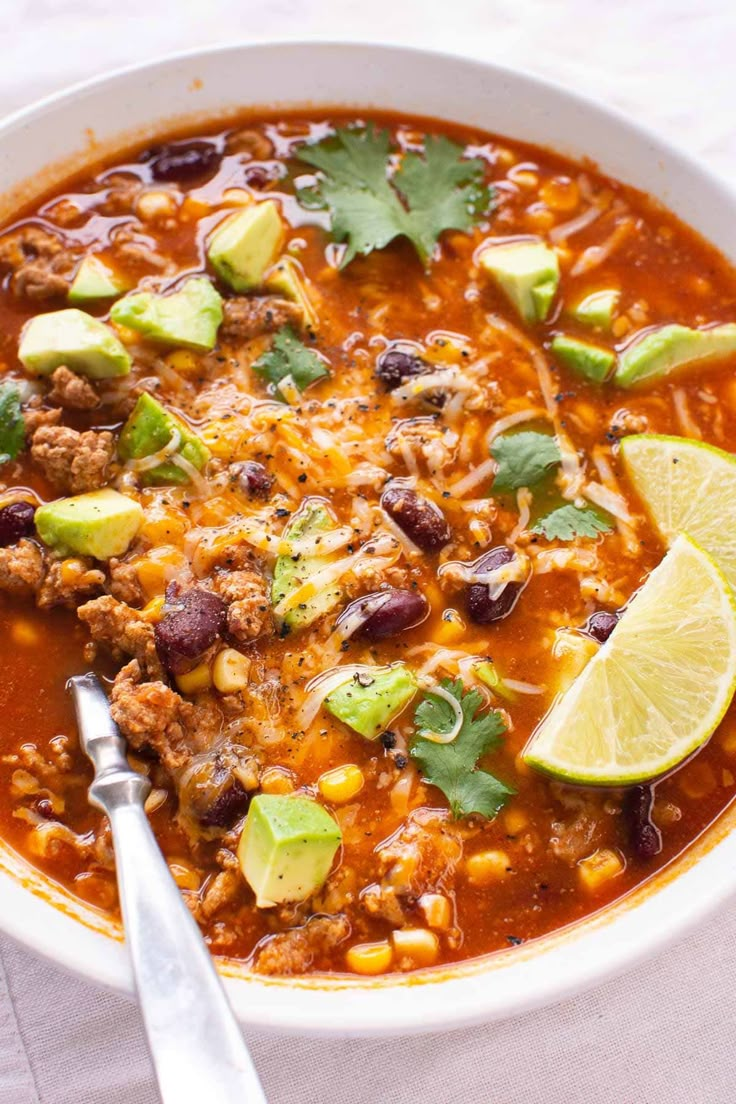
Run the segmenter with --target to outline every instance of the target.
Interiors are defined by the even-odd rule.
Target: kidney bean
[[[619,614],[615,612],[603,611],[597,611],[590,616],[583,629],[585,633],[597,641],[602,644],[608,639],[619,620]]]
[[[244,765],[250,754],[247,749],[230,744],[226,744],[217,750],[199,757],[192,769],[179,782],[179,807],[184,816],[193,819],[205,828],[224,829],[230,828],[247,811],[250,797],[235,772]]]
[[[35,513],[35,508],[31,503],[24,501],[17,501],[0,508],[0,546],[6,546],[14,544],[21,539],[32,535],[35,529],[34,519]]]
[[[346,617],[353,611],[361,609],[369,601],[383,595],[387,596],[383,603],[369,615],[358,631],[363,636],[372,641],[377,641],[394,635],[417,625],[424,621],[429,611],[428,603],[422,592],[392,588],[376,592],[353,601],[341,616]]]
[[[240,490],[248,496],[267,500],[275,479],[268,471],[263,464],[255,461],[244,461],[230,466],[230,471],[235,477]]]
[[[247,811],[249,803],[249,796],[237,779],[233,778],[228,786],[222,789],[206,811],[199,818],[200,824],[205,827],[213,827],[226,829],[232,826]]]
[[[435,504],[419,495],[411,488],[400,486],[390,486],[381,497],[381,506],[411,541],[425,552],[436,552],[452,540],[452,532],[448,523],[441,510]]]
[[[376,367],[376,374],[389,391],[400,386],[406,379],[427,373],[431,368],[417,355],[393,348],[389,348],[378,357]]]
[[[191,661],[203,654],[215,641],[224,628],[226,620],[226,604],[217,594],[195,586],[183,592],[176,582],[167,587],[163,618],[155,626],[155,644],[160,659],[169,672],[176,674],[187,670]]]
[[[654,800],[654,788],[650,785],[640,785],[632,788],[626,796],[624,808],[629,824],[630,846],[640,858],[649,859],[660,853],[663,847],[661,832],[653,822],[651,817]]]
[[[160,146],[151,152],[154,156],[149,166],[153,179],[160,182],[184,182],[214,174],[221,160],[221,154],[212,142],[199,141],[171,143]]]
[[[523,584],[519,582],[508,582],[496,597],[491,597],[488,586],[483,583],[473,583],[468,587],[466,600],[468,615],[474,622],[481,624],[491,623],[504,618],[512,611],[523,588]],[[512,550],[505,546],[499,546],[482,555],[473,565],[475,572],[488,572],[511,562],[515,558]]]

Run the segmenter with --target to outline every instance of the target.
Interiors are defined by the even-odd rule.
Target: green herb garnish
[[[328,370],[323,361],[317,354],[302,343],[292,328],[288,325],[281,328],[274,336],[271,349],[264,353],[252,366],[254,371],[262,378],[268,380],[277,391],[282,381],[289,376],[300,393],[313,382],[328,375]]]
[[[506,726],[500,712],[493,710],[478,712],[484,701],[478,690],[464,691],[461,680],[443,679],[440,685],[460,703],[463,715],[462,727],[452,742],[441,744],[425,738],[426,733],[449,734],[455,722],[455,715],[450,704],[438,695],[428,692],[416,708],[414,720],[417,727],[410,754],[419,764],[424,780],[442,790],[447,798],[455,818],[475,812],[490,818],[494,817],[515,792],[485,770],[477,769],[476,764],[483,755],[498,746]]]
[[[300,160],[320,170],[324,175],[313,188],[299,190],[298,197],[303,206],[313,209],[329,209],[332,216],[332,233],[336,240],[348,244],[340,267],[350,263],[356,255],[383,248],[396,238],[403,236],[411,241],[423,263],[431,257],[442,231],[449,229],[467,231],[489,210],[492,200],[491,190],[483,184],[484,166],[480,158],[464,158],[462,147],[444,137],[426,137],[423,155],[415,152],[404,153],[395,172],[391,173],[391,160],[396,154],[387,131],[368,128],[340,129],[322,142],[302,147],[297,155]]]
[[[531,528],[532,533],[538,533],[551,540],[571,541],[578,537],[595,537],[600,534],[612,531],[612,523],[593,507],[577,507],[570,504],[555,509],[545,516],[537,520]]]
[[[490,453],[499,465],[493,483],[493,491],[515,491],[522,487],[531,487],[540,481],[548,473],[549,469],[560,462],[561,456],[559,448],[554,438],[550,435],[532,431],[523,431],[513,434],[500,436],[491,444]]]
[[[25,422],[21,411],[20,394],[18,388],[9,381],[0,385],[0,464],[4,464],[11,460],[15,459],[23,448],[25,443]]]

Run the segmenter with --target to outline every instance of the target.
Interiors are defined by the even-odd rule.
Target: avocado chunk
[[[313,331],[317,329],[318,323],[318,317],[308,293],[305,278],[298,263],[292,257],[282,256],[273,267],[269,270],[264,279],[264,286],[266,290],[280,295],[296,304],[302,312],[302,323],[304,327]]]
[[[207,277],[196,277],[188,280],[174,293],[163,295],[150,292],[139,292],[127,296],[115,304],[110,313],[114,322],[134,330],[152,341],[198,351],[209,351],[215,346],[218,329],[223,319],[222,298]]]
[[[266,270],[272,265],[283,244],[284,238],[284,228],[277,204],[272,199],[254,204],[229,217],[217,227],[209,242],[207,254],[209,260],[219,277],[237,292],[250,292],[262,283]]]
[[[89,255],[84,257],[77,271],[68,293],[68,301],[73,304],[82,304],[99,300],[115,298],[127,290],[126,282],[118,275],[100,258],[95,255]]]
[[[143,519],[143,510],[136,501],[110,488],[71,497],[59,499],[45,504],[36,511],[35,522],[37,530],[44,543],[64,555],[71,552],[101,560],[123,555],[133,541]]]
[[[374,675],[368,671],[352,677],[332,691],[325,699],[324,705],[331,714],[367,739],[374,740],[404,708],[417,692],[418,684],[414,675],[404,664],[398,663],[386,668],[376,668]]]
[[[280,555],[275,562],[271,594],[272,605],[276,606],[285,598],[330,562],[329,556],[300,556]],[[284,540],[315,536],[335,528],[335,522],[319,499],[306,499],[283,532]],[[282,628],[293,630],[305,628],[335,607],[341,598],[342,591],[337,585],[326,587],[306,602],[287,612],[282,619]]]
[[[650,331],[629,345],[619,357],[614,382],[625,388],[647,381],[658,379],[685,365],[707,359],[736,353],[736,323],[729,323],[707,329],[694,329],[676,324],[666,325]]]
[[[116,335],[101,321],[74,307],[35,316],[23,326],[18,353],[19,358],[25,369],[33,375],[49,375],[62,364],[71,370],[94,379],[105,379],[129,374],[132,359]]]
[[[555,358],[563,365],[578,375],[594,382],[602,382],[609,374],[613,368],[616,360],[615,353],[611,350],[600,347],[563,334],[557,334],[552,341],[550,348]]]
[[[620,297],[620,292],[615,289],[604,289],[592,293],[585,297],[574,307],[570,310],[570,314],[581,324],[608,332],[611,328],[615,311]]]
[[[180,434],[180,443],[174,455],[181,456],[199,471],[205,466],[210,456],[209,450],[197,435],[179,418],[165,409],[157,400],[147,393],[142,393],[123,428],[118,441],[118,452],[121,460],[140,459],[158,452],[170,443],[174,433]],[[190,475],[172,459],[165,459],[161,464],[140,473],[143,484],[183,484],[189,481]]]
[[[244,877],[255,893],[257,908],[267,908],[283,903],[303,901],[321,888],[327,877],[342,839],[340,829],[335,821],[322,806],[315,801],[304,797],[260,794],[252,800],[238,847],[238,859]]]
[[[505,294],[524,322],[531,323],[544,321],[548,314],[559,283],[559,262],[555,250],[540,241],[520,241],[488,248],[481,253],[479,260],[481,267],[491,275],[499,287]]]

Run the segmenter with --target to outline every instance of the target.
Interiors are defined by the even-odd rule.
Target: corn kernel
[[[230,460],[235,456],[244,436],[243,426],[238,418],[214,420],[200,430],[200,436],[215,457],[221,459]]]
[[[294,788],[294,783],[288,772],[280,768],[269,768],[263,772],[260,781],[260,787],[262,792],[268,794],[284,794],[293,792]]]
[[[580,197],[579,188],[576,182],[568,177],[563,176],[549,179],[543,182],[540,188],[540,197],[546,205],[553,211],[563,213],[571,213],[578,205]]]
[[[154,624],[160,621],[163,615],[163,609],[165,602],[165,596],[161,594],[152,599],[145,605],[141,611],[142,618]]]
[[[438,930],[447,930],[452,924],[452,908],[450,900],[442,894],[432,893],[422,894],[418,901],[419,907],[429,927]]]
[[[176,676],[176,682],[179,689],[182,693],[191,695],[209,689],[212,683],[210,667],[207,662],[202,662],[190,671]]]
[[[505,877],[511,865],[510,859],[507,853],[501,850],[483,851],[469,857],[466,862],[466,871],[469,882],[474,886],[485,887]]]
[[[323,798],[329,802],[339,804],[349,801],[361,791],[364,785],[364,776],[359,767],[353,764],[347,764],[329,771],[321,775],[318,781],[318,788]]]
[[[211,210],[211,206],[208,202],[193,194],[189,194],[185,198],[182,204],[180,211],[182,219],[186,221],[196,221],[204,217],[209,214]]]
[[[78,558],[69,558],[62,561],[60,568],[60,576],[62,585],[68,587],[73,587],[87,570],[85,562]]]
[[[169,868],[173,878],[179,888],[189,890],[195,891],[200,888],[201,880],[199,873],[188,864],[182,861],[178,861],[174,860],[169,863]]]
[[[508,168],[517,163],[518,159],[517,155],[508,148],[499,146],[495,148],[494,152],[496,161],[500,166]]]
[[[254,199],[250,192],[244,189],[238,188],[227,188],[222,195],[222,201],[224,205],[233,206],[247,206],[253,204]]]
[[[696,760],[681,770],[678,777],[679,789],[692,799],[699,800],[711,793],[716,787],[717,783],[713,768],[707,763]]]
[[[437,935],[430,931],[420,928],[401,929],[391,932],[391,938],[395,956],[399,959],[409,959],[413,966],[429,966],[436,962],[439,952],[439,941]]]
[[[177,549],[174,545],[182,541],[189,527],[189,523],[186,517],[177,509],[164,506],[155,506],[147,509],[142,526],[139,531],[139,537],[154,546],[152,555],[164,557],[164,562],[182,564],[182,558]]]
[[[504,814],[504,824],[508,833],[512,835],[516,835],[523,831],[529,824],[529,819],[527,815],[523,810],[511,807]]]
[[[626,315],[621,315],[613,321],[611,328],[612,335],[618,338],[619,337],[623,337],[631,328],[631,323]]]
[[[512,171],[509,176],[517,186],[526,190],[533,190],[537,188],[539,184],[539,179],[537,174],[529,170],[520,169],[519,171]]]
[[[440,644],[452,644],[462,639],[466,629],[465,623],[461,616],[453,609],[446,609],[443,614],[439,624],[435,630],[433,637],[435,643]]]
[[[724,728],[719,732],[716,738],[719,743],[727,755],[736,755],[736,727],[730,730]]]
[[[625,867],[622,859],[618,853],[606,848],[597,850],[589,856],[579,861],[578,866],[578,877],[584,888],[590,892],[595,892],[604,884],[622,873]]]
[[[199,357],[191,350],[183,349],[179,349],[170,353],[164,358],[167,365],[176,371],[185,375],[196,373],[200,367],[200,362]]]
[[[525,222],[530,229],[543,232],[549,230],[554,224],[556,220],[554,214],[544,206],[539,204],[535,204],[525,212]]]
[[[40,642],[40,635],[36,627],[29,622],[24,620],[17,620],[12,623],[10,632],[13,642],[22,646],[34,646]]]
[[[152,221],[160,219],[174,217],[178,211],[175,197],[171,193],[160,190],[151,190],[141,194],[136,203],[136,215],[145,221]]]
[[[213,665],[212,674],[214,686],[220,693],[229,694],[242,690],[248,685],[251,662],[249,658],[233,648],[226,648],[218,652]]]
[[[346,954],[346,962],[350,971],[365,975],[376,975],[386,972],[391,966],[393,958],[392,948],[387,940],[379,943],[359,944],[349,948]]]

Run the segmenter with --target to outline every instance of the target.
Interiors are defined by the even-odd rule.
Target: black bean
[[[619,614],[615,612],[603,611],[597,611],[590,616],[583,629],[585,633],[600,643],[605,643],[611,634],[619,619]]]
[[[340,620],[353,611],[365,608],[366,604],[382,596],[386,596],[382,604],[369,615],[358,631],[363,636],[372,641],[377,641],[394,635],[417,625],[424,621],[429,612],[429,605],[423,594],[419,591],[405,590],[391,588],[367,595],[352,602],[341,616]]]
[[[217,594],[195,586],[183,592],[177,583],[171,583],[167,589],[162,619],[155,626],[155,642],[159,658],[170,673],[177,674],[187,670],[191,661],[202,655],[215,641],[224,628],[226,619],[226,604]]]
[[[24,501],[17,501],[0,508],[0,546],[6,546],[14,544],[21,539],[33,535],[35,528],[34,520],[35,508],[31,503]]]
[[[179,783],[179,809],[184,818],[193,820],[203,827],[213,829],[228,829],[247,812],[250,797],[237,776],[237,770],[244,767],[251,754],[245,748],[230,744],[226,744],[217,750],[198,757]]]
[[[654,802],[654,788],[650,785],[640,785],[632,788],[626,796],[624,808],[628,821],[630,846],[637,856],[644,859],[653,858],[662,851],[662,839],[661,832],[652,820],[652,810]]]
[[[249,497],[264,499],[268,498],[274,482],[274,476],[261,463],[248,460],[230,466],[230,472],[234,476],[241,491]]]
[[[217,169],[221,160],[221,154],[213,143],[201,140],[197,141],[165,144],[148,153],[154,157],[150,164],[150,168],[153,179],[160,182],[184,182],[212,175]]]
[[[466,600],[468,615],[475,623],[486,624],[505,618],[513,609],[523,588],[523,584],[519,582],[508,582],[496,597],[491,597],[488,585],[484,583],[473,583],[468,587]],[[505,546],[499,546],[482,555],[473,565],[474,572],[489,572],[511,562],[515,558],[512,550]]]
[[[376,374],[389,391],[398,387],[407,379],[426,373],[431,370],[429,365],[416,355],[393,348],[389,348],[378,357],[376,367]]]
[[[419,495],[411,488],[400,486],[390,486],[382,495],[381,506],[398,526],[417,547],[427,552],[436,552],[452,540],[452,532],[443,513],[435,504]]]

